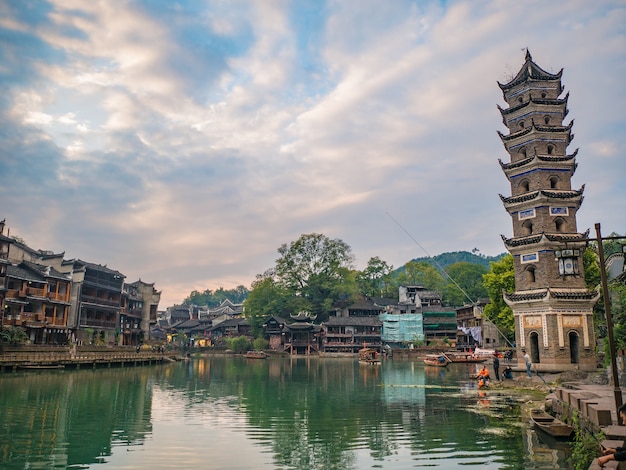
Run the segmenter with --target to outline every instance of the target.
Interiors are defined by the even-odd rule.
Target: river
[[[475,369],[472,365],[452,364],[445,368],[431,368],[417,362],[387,360],[380,366],[363,366],[353,359],[275,357],[265,360],[211,355],[169,365],[110,369],[0,374],[0,469],[92,468],[97,469],[279,469],[412,469],[419,468],[454,469],[466,466],[478,469],[568,469],[568,445],[547,438],[520,419],[520,405],[529,398],[507,389],[479,392],[469,376]]]

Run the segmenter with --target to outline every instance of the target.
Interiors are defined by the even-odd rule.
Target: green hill
[[[469,263],[481,265],[489,269],[490,267],[490,262],[499,261],[505,254],[505,253],[495,256],[478,255],[467,251],[461,251],[457,252],[448,252],[437,255],[433,257],[427,257],[417,258],[411,261],[422,262],[426,262],[437,267],[445,268],[458,262],[469,262]]]
[[[484,267],[490,270],[490,262],[499,261],[506,253],[495,256],[478,255],[467,251],[460,251],[458,252],[448,252],[437,255],[433,257],[426,257],[416,258],[409,261],[422,262],[430,264],[439,270],[446,270],[446,268],[458,262],[466,262],[479,265]],[[404,271],[404,265],[395,270],[396,274]]]

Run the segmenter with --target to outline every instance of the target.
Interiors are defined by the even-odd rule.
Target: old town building
[[[508,107],[499,109],[509,134],[499,134],[511,161],[499,163],[510,184],[511,196],[500,196],[505,208],[512,218],[513,238],[502,237],[506,248],[514,256],[515,292],[504,296],[514,315],[517,355],[521,362],[523,348],[527,350],[538,371],[556,371],[576,369],[590,370],[596,368],[594,331],[592,309],[599,295],[586,289],[582,257],[588,241],[588,233],[578,233],[576,216],[582,202],[584,186],[579,189],[571,189],[571,179],[577,167],[576,151],[568,155],[567,150],[573,138],[572,130],[573,122],[562,123],[568,112],[568,93],[562,98],[563,88],[561,82],[562,70],[555,74],[545,71],[537,65],[527,50],[524,65],[508,83],[499,84]]]
[[[66,344],[74,340],[99,344],[135,344],[149,338],[151,325],[155,325],[160,294],[152,284],[140,281],[124,284],[124,275],[105,266],[76,259],[64,260],[64,253],[32,249],[19,238],[5,233],[6,223],[4,219],[0,223],[0,287],[1,323],[5,326],[21,327],[27,334],[30,342],[38,344]]]

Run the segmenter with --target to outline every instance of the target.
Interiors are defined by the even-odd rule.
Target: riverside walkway
[[[180,358],[178,353],[152,351],[142,349],[138,351],[134,348],[128,347],[94,347],[88,346],[75,348],[65,347],[6,347],[0,350],[0,373],[14,372],[19,370],[70,369],[123,367],[159,364],[175,361]]]
[[[619,425],[616,411],[615,392],[613,385],[598,385],[572,381],[564,383],[553,390],[546,398],[546,409],[562,417],[566,417],[570,423],[575,413],[578,415],[579,426],[589,432],[595,433],[602,431],[605,437],[601,444],[608,449],[622,446],[626,435],[626,426]],[[613,469],[626,469],[626,465],[619,466],[619,462],[611,461],[600,468],[594,460],[588,470]],[[622,403],[626,403],[626,395],[622,392]]]

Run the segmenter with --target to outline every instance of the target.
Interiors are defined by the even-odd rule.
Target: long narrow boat
[[[446,367],[450,362],[444,354],[430,354],[425,356],[424,363],[429,366],[442,367]]]
[[[479,363],[486,362],[487,358],[483,356],[483,357],[468,353],[456,352],[446,352],[445,357],[452,363]]]
[[[534,425],[538,428],[554,437],[567,438],[571,436],[573,432],[574,428],[542,410],[534,409],[536,410],[531,410],[530,418]]]

